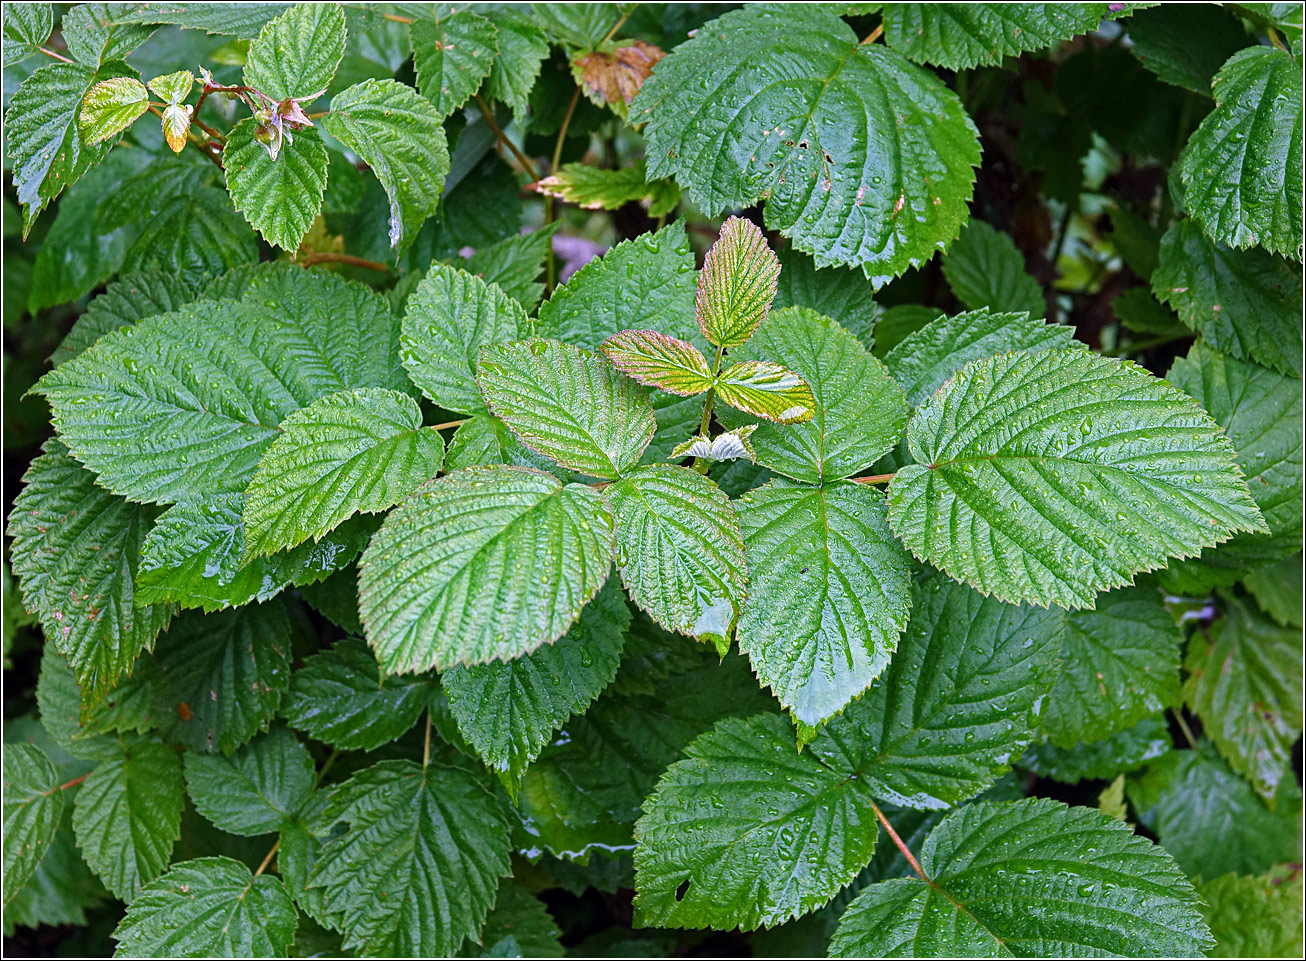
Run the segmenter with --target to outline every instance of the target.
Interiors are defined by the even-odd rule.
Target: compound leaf
[[[1037,353],[1011,353],[969,363],[916,411],[908,428],[908,445],[917,463],[900,469],[889,487],[890,523],[917,556],[999,599],[1079,608],[1092,606],[1096,592],[1129,583],[1135,574],[1162,566],[1168,557],[1189,557],[1239,531],[1264,531],[1264,522],[1233,459],[1233,448],[1213,420],[1177,389],[1136,367],[1083,351],[1054,349]]]
[[[379,387],[331,393],[289,416],[280,426],[280,433],[261,460],[244,498],[245,550],[249,556],[262,556],[293,547],[311,538],[316,542],[357,512],[379,513],[386,510],[438,473],[443,461],[444,443],[438,432],[421,424],[421,412],[415,401],[401,393]]]
[[[612,520],[598,493],[583,485],[567,485],[542,472],[512,467],[470,467],[429,482],[389,515],[360,561],[359,608],[368,638],[386,672],[403,673],[520,656],[563,635],[607,579],[612,548]]]

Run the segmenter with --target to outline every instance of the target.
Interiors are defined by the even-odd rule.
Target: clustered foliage
[[[13,496],[5,581],[4,893],[6,930],[83,924],[89,950],[110,930],[120,956],[560,956],[562,911],[633,889],[633,918],[565,935],[576,954],[717,950],[679,928],[750,932],[753,952],[842,956],[1301,955],[1301,793],[1293,757],[1302,729],[1302,9],[1300,5],[992,4],[423,4],[5,3],[6,200],[6,447],[13,418],[42,445]],[[558,282],[569,242],[612,247]]]

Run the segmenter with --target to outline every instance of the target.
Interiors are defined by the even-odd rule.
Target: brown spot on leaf
[[[589,90],[601,96],[608,103],[624,102],[628,106],[651,72],[653,67],[665,54],[659,47],[636,40],[609,53],[592,52],[576,61],[581,70],[581,80]]]

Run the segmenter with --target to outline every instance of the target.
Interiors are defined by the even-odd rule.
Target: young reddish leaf
[[[730,347],[740,345],[748,340],[768,313],[776,291],[780,268],[778,259],[768,246],[760,229],[750,221],[732,216],[722,227],[719,239],[708,252],[698,281],[696,316],[700,327],[709,341],[718,346]]]
[[[164,136],[169,148],[175,153],[180,153],[186,144],[191,120],[192,106],[184,104],[173,104],[164,109],[161,123]]]
[[[702,393],[712,386],[713,376],[706,359],[699,350],[689,343],[652,330],[625,330],[607,339],[601,347],[602,352],[614,366],[640,383],[683,396],[691,396]]]
[[[802,377],[788,369],[770,361],[744,361],[731,366],[721,374],[716,385],[716,391],[721,400],[735,408],[780,423],[798,423],[810,420],[816,411],[816,404],[811,388]]]

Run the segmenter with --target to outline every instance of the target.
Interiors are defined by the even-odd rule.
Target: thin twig
[[[337,263],[365,268],[381,272],[389,273],[390,269],[387,265],[352,255],[326,251],[309,251],[298,254],[294,261],[305,268],[322,263]]]
[[[52,794],[69,789],[80,784],[88,778],[90,771],[61,785],[45,793]]]
[[[445,429],[456,428],[466,423],[469,418],[460,419],[435,425],[430,429],[437,431],[437,432]]]
[[[866,45],[874,43],[883,33],[884,29],[883,24],[876,26],[859,45]]]
[[[704,437],[710,437],[711,418],[715,397],[714,387],[710,385],[705,394],[704,405],[699,434]],[[691,465],[692,469],[706,476],[710,465],[708,459],[700,456],[695,458]],[[718,346],[713,364],[712,379],[714,384],[720,370],[725,346]]]
[[[601,46],[611,40],[627,20],[634,11],[638,4],[632,4],[630,8],[625,12],[607,33],[600,42]]]
[[[426,719],[424,741],[422,765],[425,769],[429,763],[431,742],[432,728],[431,715],[429,709],[426,714]]]
[[[531,161],[503,132],[497,124],[489,107],[478,92],[475,96],[475,101],[487,125],[495,135],[497,140],[510,151],[533,182],[539,179],[534,165]]]
[[[1182,714],[1181,710],[1177,708],[1171,708],[1172,715],[1177,722],[1186,739],[1189,748],[1195,748],[1197,744],[1197,739],[1193,734]]]
[[[37,49],[42,53],[64,63],[73,63],[72,60],[44,47],[38,47]]]
[[[574,91],[557,137],[549,171],[550,175],[555,174],[560,164],[565,138],[581,92],[578,85]],[[555,287],[556,279],[556,266],[552,243],[550,242],[547,252],[546,294],[551,295]],[[554,204],[552,195],[545,195],[545,226],[551,224],[554,219]]]
[[[222,162],[220,155],[211,150],[202,142],[189,130],[187,132],[187,142],[192,145],[211,161],[221,169],[225,169]],[[150,104],[147,109],[151,113],[160,118],[164,117],[162,113],[155,105]]]
[[[280,842],[280,838],[278,838],[260,864],[252,877],[257,878],[266,870],[279,848]]]
[[[888,834],[893,842],[920,878],[928,883],[930,879],[926,875],[919,863],[894,829],[879,807],[873,802],[869,802],[877,818]]]
[[[313,785],[314,789],[320,786],[322,781],[337,759],[340,753],[340,749],[333,749],[333,750],[317,773]]]
[[[885,474],[880,474],[849,478],[852,482],[872,485],[889,483],[894,477],[896,473],[889,473]]]
[[[407,24],[411,24],[415,22],[413,18],[395,14],[385,13],[381,15],[389,21]]]

